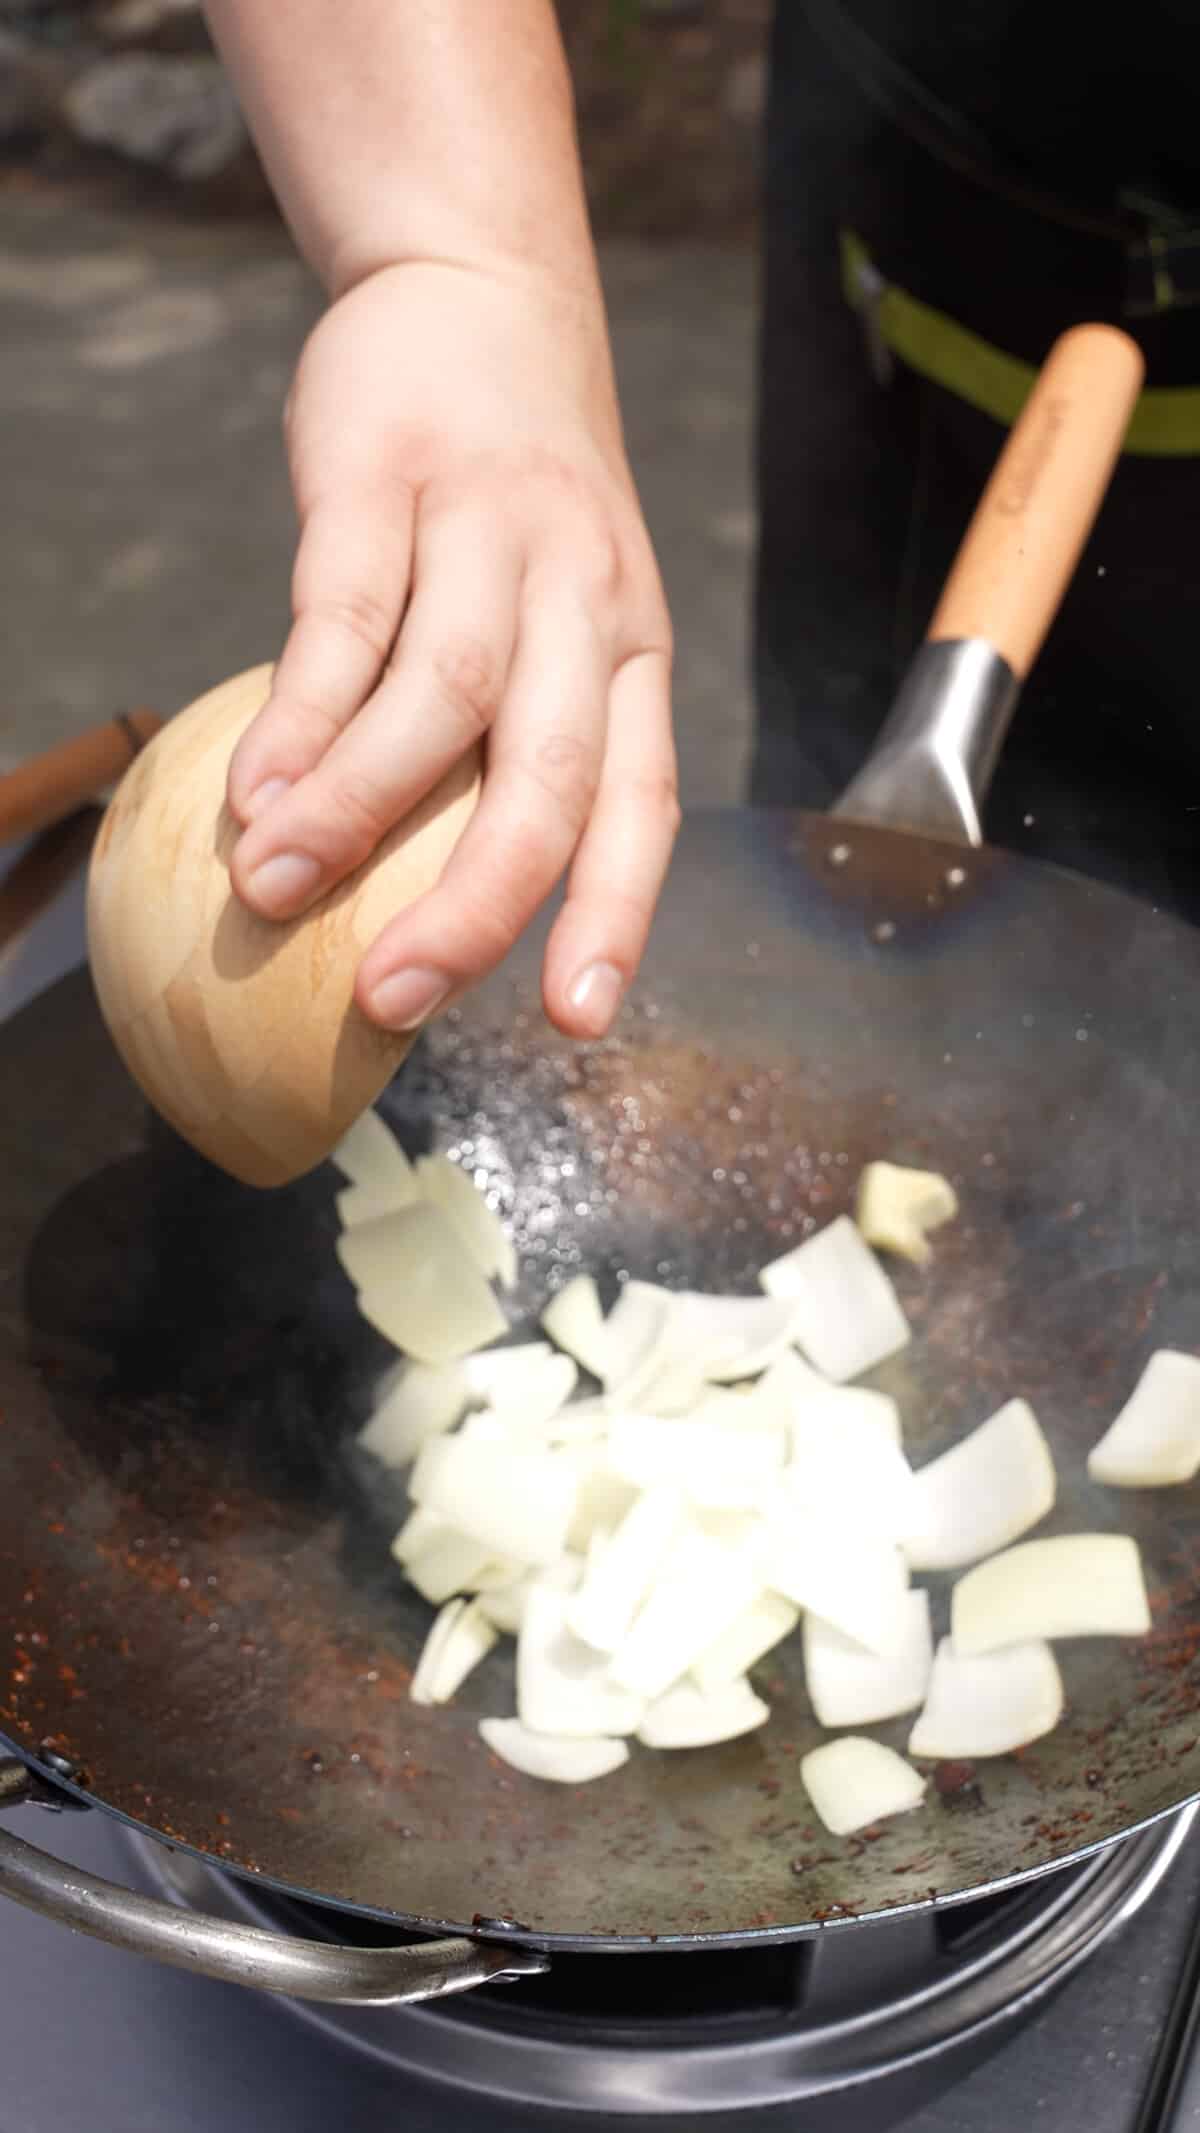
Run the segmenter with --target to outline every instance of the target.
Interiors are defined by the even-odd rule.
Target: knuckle
[[[325,795],[325,810],[342,854],[356,862],[369,854],[391,826],[390,814],[378,789],[362,776],[341,774]]]
[[[296,617],[319,621],[353,638],[367,649],[381,666],[389,655],[395,631],[395,617],[389,604],[363,587],[338,596],[301,597],[296,600]]]
[[[498,708],[499,686],[495,662],[482,642],[467,636],[440,645],[433,655],[432,667],[440,703],[461,726],[468,741],[478,741],[490,728]]]
[[[533,790],[537,799],[551,802],[549,814],[540,806],[525,832],[535,849],[549,850],[554,839],[551,824],[565,824],[576,836],[582,829],[591,810],[598,784],[599,768],[593,749],[579,736],[559,731],[543,736],[530,751],[511,757],[508,767],[515,777]]]
[[[677,778],[673,770],[639,775],[629,780],[631,796],[637,801],[640,810],[652,820],[655,825],[674,838],[682,824],[682,810],[679,797]]]

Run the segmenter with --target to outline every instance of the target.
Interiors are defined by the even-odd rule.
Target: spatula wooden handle
[[[1115,328],[1092,324],[1068,331],[1051,350],[991,476],[961,547],[928,630],[928,640],[985,638],[1022,680],[1036,658],[1068,584],[1108,486],[1143,379],[1143,358],[1135,343]]]
[[[159,729],[163,721],[150,710],[138,709],[109,721],[48,750],[0,779],[0,844],[17,841],[66,817],[93,799],[121,777],[131,761]]]

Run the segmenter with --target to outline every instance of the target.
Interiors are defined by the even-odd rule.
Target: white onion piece
[[[460,1444],[502,1445],[515,1443],[516,1436],[511,1419],[506,1415],[487,1408],[471,1414],[466,1417],[457,1433],[455,1441]]]
[[[792,1337],[822,1374],[840,1384],[866,1372],[909,1343],[910,1331],[892,1285],[850,1218],[844,1215],[760,1272],[760,1282],[769,1295],[793,1303]]]
[[[611,1664],[615,1683],[647,1698],[657,1697],[689,1670],[702,1653],[749,1605],[764,1583],[753,1548],[733,1549],[698,1531],[684,1529],[672,1543],[640,1611]]]
[[[803,1639],[806,1680],[810,1700],[819,1723],[830,1728],[876,1724],[919,1708],[925,1697],[934,1660],[928,1596],[923,1590],[904,1593],[902,1605],[904,1636],[891,1656],[879,1657],[812,1613],[804,1617]]]
[[[548,1364],[553,1358],[553,1351],[547,1342],[536,1341],[487,1349],[464,1358],[461,1367],[471,1391],[482,1403],[500,1405],[526,1382],[536,1366]]]
[[[626,1741],[554,1737],[530,1732],[518,1719],[490,1719],[481,1720],[478,1731],[491,1751],[523,1774],[551,1782],[579,1785],[609,1774],[629,1760]]]
[[[630,1280],[622,1289],[615,1306],[604,1322],[603,1381],[606,1391],[617,1394],[624,1403],[633,1406],[639,1384],[647,1382],[670,1358],[666,1338],[676,1299],[669,1292],[654,1285]]]
[[[446,1537],[452,1530],[445,1522],[434,1514],[419,1507],[414,1507],[393,1540],[391,1550],[393,1557],[403,1565],[434,1542]]]
[[[769,1707],[755,1693],[744,1677],[735,1678],[705,1692],[693,1681],[681,1681],[650,1705],[637,1729],[637,1737],[646,1747],[669,1750],[705,1747],[739,1737],[765,1723],[770,1714]]]
[[[416,1184],[421,1196],[444,1213],[458,1231],[469,1257],[487,1279],[498,1279],[505,1288],[514,1286],[518,1271],[515,1249],[497,1214],[491,1208],[469,1174],[442,1154],[420,1156],[415,1167]]]
[[[670,1483],[639,1495],[618,1525],[606,1537],[600,1528],[591,1537],[582,1583],[566,1615],[573,1633],[599,1652],[611,1655],[621,1645],[683,1519],[683,1503],[679,1489]]]
[[[605,1441],[567,1442],[556,1449],[555,1456],[561,1459],[575,1477],[577,1488],[575,1507],[567,1538],[570,1548],[584,1553],[597,1529],[615,1529],[634,1503],[636,1493],[627,1482],[613,1472],[608,1460]]]
[[[614,1685],[609,1678],[609,1661],[575,1636],[567,1626],[569,1595],[536,1581],[527,1598],[518,1638],[516,1672],[517,1705],[520,1722],[534,1732],[568,1736],[623,1736],[636,1731],[645,1707],[642,1698]]]
[[[695,1502],[709,1509],[750,1509],[756,1504],[763,1489],[782,1466],[785,1446],[782,1432],[774,1429],[745,1429],[695,1417],[668,1418],[631,1414],[614,1415],[608,1441],[608,1457],[613,1470],[638,1490],[679,1479]]]
[[[542,1327],[558,1347],[593,1376],[603,1381],[607,1374],[609,1359],[608,1334],[596,1283],[591,1276],[581,1274],[570,1281],[554,1296],[542,1314]]]
[[[730,1383],[760,1373],[789,1347],[793,1312],[788,1301],[768,1296],[752,1297],[709,1295],[683,1291],[677,1298],[671,1334],[672,1344],[684,1356],[695,1356],[706,1378],[716,1383]]]
[[[409,1488],[414,1501],[446,1519],[448,1523],[486,1547],[491,1555],[535,1566],[552,1563],[566,1548],[578,1486],[577,1478],[561,1454],[501,1444],[461,1442],[461,1438],[441,1438],[424,1447],[413,1469]]]
[[[854,1536],[853,1531],[814,1514],[784,1508],[769,1519],[764,1583],[805,1611],[811,1611],[881,1657],[895,1657],[905,1640],[904,1599],[908,1589],[907,1570],[900,1552],[892,1543],[872,1536]]]
[[[819,1402],[799,1408],[792,1420],[791,1458],[783,1480],[780,1507],[788,1500],[802,1512],[840,1526],[844,1534],[885,1539],[898,1545],[913,1525],[915,1484],[910,1466],[890,1432],[849,1412],[831,1426],[825,1406]]]
[[[1200,1357],[1164,1348],[1151,1357],[1130,1398],[1088,1456],[1088,1473],[1094,1481],[1117,1487],[1156,1487],[1190,1481],[1200,1469]]]
[[[460,1419],[469,1397],[469,1387],[462,1369],[456,1365],[438,1367],[410,1362],[394,1382],[359,1433],[359,1442],[386,1466],[397,1469],[409,1463],[428,1439],[449,1429]]]
[[[387,1340],[418,1360],[432,1364],[450,1363],[493,1341],[507,1330],[506,1320],[486,1280],[467,1259],[456,1230],[442,1212],[419,1201],[409,1208],[361,1223],[341,1234],[337,1249],[343,1267],[358,1289],[359,1311]]]
[[[441,1610],[423,1649],[410,1689],[410,1698],[414,1703],[435,1705],[449,1701],[473,1669],[493,1648],[497,1640],[497,1630],[484,1611],[480,1601],[456,1600]]]
[[[352,1125],[333,1151],[331,1159],[352,1185],[361,1186],[386,1195],[393,1206],[415,1199],[417,1189],[413,1168],[394,1135],[376,1111],[368,1109]]]
[[[552,1354],[530,1365],[523,1377],[516,1377],[493,1397],[493,1411],[500,1415],[521,1438],[545,1438],[547,1426],[564,1410],[578,1379],[577,1365],[568,1356]]]
[[[387,1214],[413,1202],[416,1196],[415,1191],[411,1186],[404,1190],[390,1189],[384,1184],[364,1183],[347,1186],[336,1195],[335,1203],[339,1220],[343,1228],[349,1228],[359,1222]]]
[[[663,1349],[667,1359],[647,1375],[643,1373],[637,1380],[637,1400],[640,1407],[650,1416],[675,1417],[687,1414],[697,1405],[708,1388],[708,1381],[696,1358],[679,1357],[667,1348]]]
[[[798,1415],[813,1419],[831,1431],[836,1431],[843,1420],[869,1424],[885,1433],[898,1447],[902,1442],[902,1427],[898,1406],[893,1398],[873,1389],[852,1385],[834,1385],[794,1352],[780,1359],[765,1375],[757,1389],[758,1397],[782,1414],[790,1429]]]
[[[870,1738],[848,1735],[818,1747],[800,1760],[800,1776],[819,1819],[832,1835],[846,1836],[891,1816],[913,1810],[923,1802],[926,1781],[897,1752]]]
[[[925,1703],[909,1737],[908,1754],[928,1759],[976,1758],[1007,1754],[1045,1735],[1057,1724],[1063,1710],[1063,1690],[1058,1668],[1050,1644],[1036,1639],[965,1659],[956,1654],[950,1638],[939,1643]]]
[[[692,1678],[701,1692],[711,1694],[743,1676],[771,1649],[794,1631],[800,1619],[799,1609],[776,1593],[765,1591],[696,1659],[691,1669]]]
[[[406,1577],[430,1604],[438,1606],[453,1596],[474,1587],[479,1578],[485,1576],[493,1559],[493,1551],[483,1546],[475,1539],[448,1528],[443,1534],[408,1555],[403,1564]]]
[[[516,1637],[520,1630],[529,1596],[535,1585],[552,1586],[569,1594],[576,1589],[583,1571],[583,1560],[571,1551],[546,1568],[538,1571],[528,1571],[499,1585],[484,1588],[479,1594],[479,1603],[483,1612],[498,1630]]]
[[[540,1433],[548,1445],[591,1447],[607,1437],[612,1418],[607,1400],[603,1396],[573,1401],[571,1405],[562,1409],[546,1422]]]
[[[953,1590],[951,1620],[954,1651],[968,1657],[1032,1639],[1100,1635],[1142,1636],[1150,1628],[1150,1617],[1137,1542],[1122,1534],[1085,1534],[1042,1539],[1020,1544],[973,1567],[958,1582]]]
[[[902,1539],[909,1566],[920,1571],[958,1568],[1001,1550],[1045,1516],[1054,1505],[1056,1490],[1055,1470],[1049,1448],[1032,1409],[1023,1399],[1013,1399],[958,1443],[916,1473],[912,1522]]]
[[[886,1250],[924,1267],[933,1256],[926,1234],[955,1218],[958,1212],[957,1196],[948,1181],[939,1174],[878,1161],[867,1164],[858,1183],[856,1221],[866,1243],[878,1249]]]

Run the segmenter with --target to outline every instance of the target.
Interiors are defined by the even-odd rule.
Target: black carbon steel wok
[[[1068,1860],[1170,1811],[1200,1790],[1200,1486],[1118,1494],[1089,1484],[1084,1457],[1156,1346],[1198,1346],[1200,1273],[1194,1181],[1200,1133],[1200,935],[1132,899],[1078,877],[959,841],[817,816],[729,813],[687,823],[642,977],[617,1037],[584,1052],[548,1031],[537,1001],[538,940],[429,1035],[380,1106],[411,1147],[442,1145],[489,1178],[522,1249],[516,1330],[529,1329],[551,1285],[578,1267],[718,1290],[754,1289],[757,1266],[848,1205],[862,1161],[879,1154],[948,1171],[963,1203],[928,1272],[896,1276],[916,1338],[872,1380],[898,1397],[918,1463],[1017,1392],[1033,1401],[1057,1458],[1060,1502],[1042,1531],[1131,1530],[1143,1547],[1156,1624],[1145,1642],[1085,1641],[1060,1648],[1070,1708],[1053,1737],[930,1792],[927,1806],[863,1839],[833,1840],[816,1826],[798,1775],[816,1739],[795,1639],[761,1668],[773,1715],[766,1730],[712,1751],[634,1756],[616,1776],[576,1792],[531,1782],[493,1761],[478,1738],[479,1717],[513,1709],[511,1645],[491,1657],[446,1710],[414,1708],[406,1689],[431,1613],[389,1560],[404,1500],[354,1442],[389,1352],[362,1320],[336,1262],[333,1168],[270,1196],[233,1185],[148,1117],[109,1046],[82,972],[33,1003],[0,1038],[0,1729],[28,1762],[144,1828],[297,1893],[429,1929],[511,1919],[532,1945],[629,1947],[683,1936],[736,1942],[971,1894]],[[921,761],[928,820],[955,748],[982,781],[1011,705],[1011,674],[984,645],[927,647],[881,757],[911,818]]]

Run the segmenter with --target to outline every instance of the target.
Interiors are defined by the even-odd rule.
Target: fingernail
[[[432,969],[414,968],[397,972],[380,981],[368,998],[373,1019],[392,1030],[403,1031],[418,1027],[447,996],[451,988],[445,975]]]
[[[568,993],[568,1004],[584,1021],[590,1033],[599,1036],[607,1031],[619,1008],[625,989],[625,978],[617,967],[606,961],[597,961],[586,967],[575,980]]]
[[[266,780],[255,789],[249,797],[245,805],[245,817],[247,821],[253,821],[278,799],[290,790],[292,781],[282,776],[276,776]]]
[[[248,886],[255,905],[268,915],[285,915],[310,896],[320,880],[322,871],[319,862],[310,855],[289,852],[275,855],[264,862],[250,875]]]

